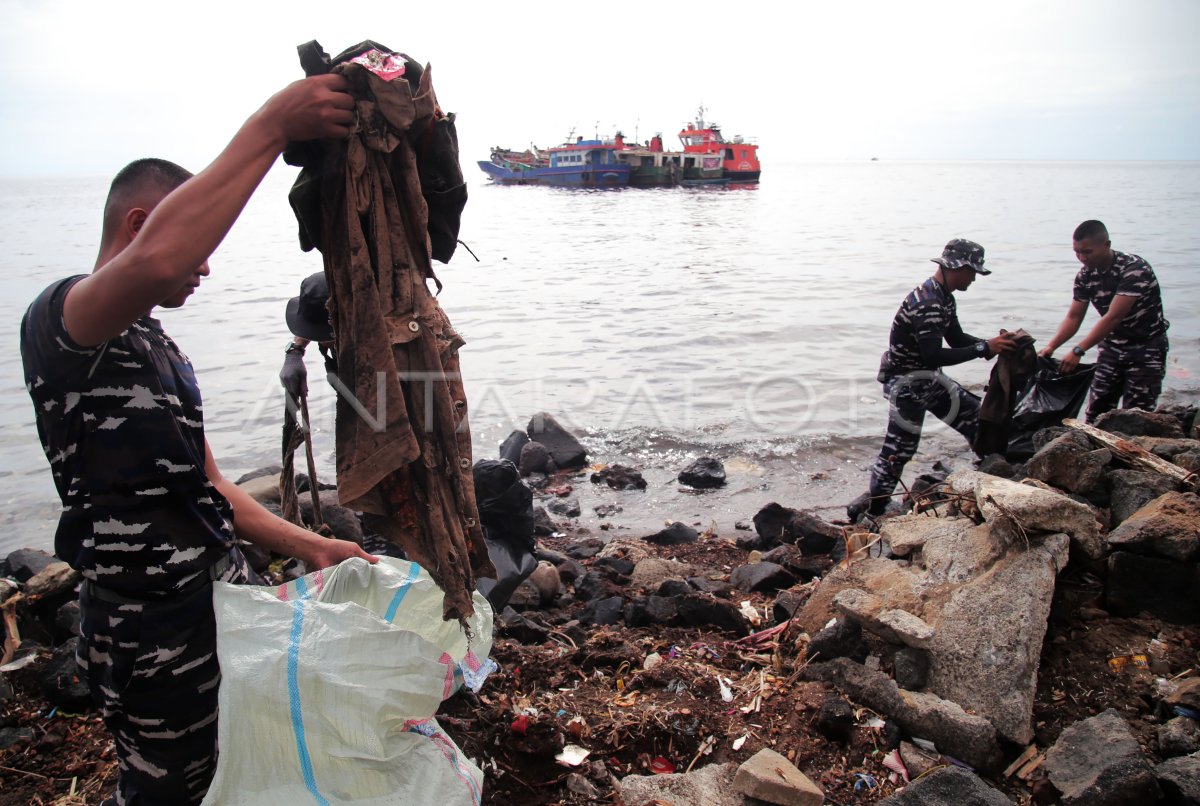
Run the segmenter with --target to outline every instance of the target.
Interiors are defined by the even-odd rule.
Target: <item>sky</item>
[[[245,118],[275,91],[301,76],[295,46],[315,38],[331,55],[368,37],[430,65],[442,108],[457,113],[463,165],[487,158],[490,147],[551,146],[574,134],[610,136],[617,130],[643,141],[661,131],[669,147],[678,147],[677,133],[702,104],[727,136],[741,134],[758,143],[763,161],[890,159],[1200,160],[1200,2],[1196,0],[1007,0],[1001,3],[846,0],[842,2],[534,3],[431,2],[423,3],[274,2],[213,0],[198,3],[128,0],[0,0],[0,176],[111,174],[133,158],[160,155],[196,171],[215,156]]]

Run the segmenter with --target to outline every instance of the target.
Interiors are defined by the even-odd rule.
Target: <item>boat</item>
[[[725,184],[729,180],[725,177],[719,155],[689,154],[682,152],[669,152],[664,150],[661,133],[657,134],[643,146],[626,144],[622,134],[618,132],[614,141],[620,148],[617,152],[617,159],[630,165],[632,170],[630,184],[634,187],[663,187]]]
[[[757,145],[746,141],[739,135],[730,140],[725,139],[718,124],[704,120],[705,108],[700,105],[696,120],[685,125],[678,135],[684,147],[684,154],[707,154],[720,156],[724,179],[730,182],[739,183],[757,182],[760,180],[761,166],[757,156]]]
[[[543,152],[535,148],[522,152],[516,152],[497,147],[492,149],[491,160],[477,162],[479,166],[493,181],[503,184],[534,184],[573,187],[603,188],[628,186],[632,172],[630,164],[619,160],[616,153],[625,146],[612,140],[585,140],[581,136],[574,142],[551,148]]]

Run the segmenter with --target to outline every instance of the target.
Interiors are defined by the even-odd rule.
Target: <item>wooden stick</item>
[[[309,475],[310,491],[313,509],[313,530],[316,531],[323,523],[312,444],[311,427],[306,396],[302,394],[299,398],[299,402],[303,418],[303,426],[302,433],[304,440]]]
[[[1037,749],[1036,744],[1030,744],[1005,770],[1003,774],[1006,778],[1012,776],[1016,771],[1037,754]]]
[[[1084,434],[1097,443],[1112,450],[1119,457],[1134,467],[1159,473],[1175,480],[1185,486],[1197,487],[1196,473],[1190,473],[1186,470],[1149,452],[1137,444],[1074,419],[1064,419],[1063,424]]]
[[[0,656],[0,667],[11,661],[21,642],[15,610],[18,603],[24,599],[23,594],[17,593],[7,600],[0,609],[2,616],[6,636]]]

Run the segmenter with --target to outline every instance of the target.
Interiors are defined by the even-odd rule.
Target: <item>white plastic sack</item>
[[[441,702],[464,683],[476,691],[495,664],[488,657],[492,643],[492,609],[481,595],[475,593],[470,642],[457,621],[442,621],[443,592],[417,563],[381,558],[376,566],[356,558],[275,588],[214,584],[214,603],[218,632],[217,650],[223,676],[219,693],[219,757],[215,777],[203,804],[273,806],[350,803],[366,805],[432,803],[442,806],[479,806],[483,774],[459,749],[433,718]]]

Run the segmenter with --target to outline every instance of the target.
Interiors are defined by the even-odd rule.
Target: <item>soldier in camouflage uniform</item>
[[[1074,232],[1073,248],[1082,265],[1074,280],[1073,301],[1055,335],[1039,355],[1049,357],[1079,330],[1090,302],[1102,317],[1061,362],[1061,372],[1071,373],[1090,347],[1100,345],[1087,413],[1088,422],[1117,407],[1153,410],[1161,391],[1168,349],[1167,331],[1170,323],[1164,318],[1160,287],[1151,266],[1141,257],[1113,250],[1106,227],[1101,221],[1091,220],[1081,223]]]
[[[966,239],[953,239],[946,245],[941,257],[933,260],[940,268],[905,298],[892,323],[888,350],[883,354],[878,378],[889,401],[889,421],[883,446],[871,470],[869,492],[850,505],[848,512],[852,520],[865,510],[874,517],[883,513],[899,481],[903,468],[918,450],[925,413],[929,411],[973,442],[978,425],[980,400],[941,372],[941,368],[977,358],[988,359],[1016,348],[1013,337],[1004,333],[988,341],[964,333],[958,320],[954,291],[965,291],[979,274],[990,274],[984,265],[984,248]]]
[[[150,315],[155,307],[181,307],[209,272],[207,259],[229,230],[256,186],[289,141],[348,136],[354,117],[344,78],[332,74],[295,83],[271,98],[243,127],[210,167],[194,177],[175,164],[153,159],[134,161],[114,178],[105,207],[100,251],[93,272],[55,281],[31,304],[21,324],[21,356],[40,436],[63,508],[55,539],[56,554],[81,573],[79,663],[116,746],[119,764],[117,791],[106,803],[147,806],[200,803],[210,783],[216,763],[218,669],[212,580],[243,582],[250,576],[235,539],[244,539],[322,569],[354,556],[375,560],[354,543],[323,538],[274,516],[219,473],[205,438],[201,398],[191,363]]]

